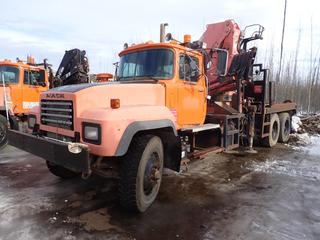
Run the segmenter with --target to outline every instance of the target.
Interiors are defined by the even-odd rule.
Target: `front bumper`
[[[86,174],[90,174],[90,157],[89,150],[83,147],[81,152],[76,154],[75,153],[71,153],[68,149],[69,144],[58,141],[32,135],[13,130],[8,130],[8,138],[9,144],[20,149],[35,155],[44,159],[50,162],[61,166],[73,171]]]

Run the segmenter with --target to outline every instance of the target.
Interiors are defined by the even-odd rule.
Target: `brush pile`
[[[314,115],[312,116],[304,117],[300,117],[300,122],[296,120],[295,121],[293,117],[293,122],[296,121],[297,121],[299,126],[298,127],[296,130],[296,132],[300,134],[307,133],[311,135],[319,135],[320,133],[320,115]],[[294,125],[294,123],[292,124]],[[294,126],[292,127],[294,128]]]

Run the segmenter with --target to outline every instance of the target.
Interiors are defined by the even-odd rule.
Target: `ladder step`
[[[192,131],[193,133],[209,130],[215,129],[219,129],[220,128],[220,124],[216,124],[208,123],[209,124],[205,124],[200,126],[195,126],[184,128],[183,127],[182,131]]]

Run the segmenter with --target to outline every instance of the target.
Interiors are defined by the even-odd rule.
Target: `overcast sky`
[[[125,42],[132,43],[144,42],[148,40],[159,41],[159,24],[165,22],[169,23],[169,30],[175,38],[182,39],[185,33],[191,34],[193,40],[197,40],[202,34],[205,29],[206,24],[222,21],[228,19],[234,19],[243,29],[247,24],[260,23],[265,27],[264,40],[258,43],[261,60],[273,40],[275,49],[279,49],[282,23],[284,0],[174,0],[155,1],[147,0],[124,1],[120,0],[114,1],[92,0],[62,0],[48,1],[30,0],[26,2],[15,0],[1,2],[0,27],[0,59],[13,59],[17,57],[25,59],[27,54],[32,54],[38,62],[47,57],[56,70],[66,49],[76,48],[85,49],[89,58],[92,73],[114,71],[112,63],[117,61],[117,55]],[[313,43],[314,55],[319,54],[320,40],[320,16],[317,12],[320,8],[320,1],[314,0],[288,0],[287,17],[287,26],[285,40],[285,54],[288,58],[295,49],[299,28],[302,28],[300,58],[301,63],[305,62],[310,52],[310,34],[311,18],[313,23]]]

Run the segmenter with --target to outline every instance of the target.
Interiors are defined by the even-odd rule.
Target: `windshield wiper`
[[[157,77],[152,76],[154,75],[145,75],[143,76],[136,76],[136,80],[137,78],[140,79],[149,79],[153,80],[157,82],[159,81],[159,78]]]
[[[160,81],[159,80],[159,78],[155,77],[152,75],[146,75],[142,76],[136,76],[124,77],[120,77],[119,76],[118,81],[124,81],[137,82],[143,80],[152,80],[156,82]]]

